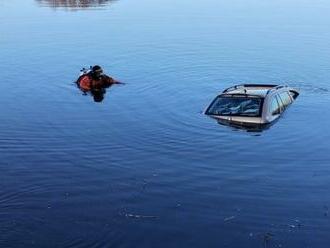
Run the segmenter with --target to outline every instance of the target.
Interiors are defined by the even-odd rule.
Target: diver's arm
[[[122,82],[111,77],[107,76],[106,75],[106,80],[107,80],[109,84],[126,84]]]
[[[115,83],[116,84],[120,84],[124,85],[125,83],[114,79]]]

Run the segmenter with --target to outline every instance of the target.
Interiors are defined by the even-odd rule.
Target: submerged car
[[[240,85],[236,85],[226,89],[214,99],[205,112],[205,114],[216,119],[222,124],[247,126],[260,125],[268,125],[280,117],[281,115],[292,102],[298,97],[299,93],[298,91],[287,86],[281,85],[253,84],[244,84]]]

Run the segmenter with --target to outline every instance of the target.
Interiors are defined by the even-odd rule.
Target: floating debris
[[[224,218],[224,222],[230,221],[236,218],[236,216],[229,216],[231,217]]]
[[[132,214],[125,214],[125,216],[129,218],[144,219],[154,219],[159,217],[156,216],[142,215]]]

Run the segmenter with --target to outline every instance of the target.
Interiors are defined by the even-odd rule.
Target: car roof
[[[252,96],[265,97],[271,90],[278,89],[286,87],[282,85],[268,84],[243,84],[239,85],[236,85],[226,89],[220,94],[223,95],[247,95]]]

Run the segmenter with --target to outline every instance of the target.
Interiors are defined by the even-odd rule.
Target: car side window
[[[280,105],[279,104],[277,99],[275,98],[277,97],[273,97],[272,102],[271,100],[270,111],[272,115],[277,115],[281,113]]]
[[[280,95],[276,95],[275,98],[276,98],[279,105],[279,111],[280,113],[284,111],[285,108],[283,102],[279,96]]]
[[[283,103],[285,109],[288,105],[290,105],[292,101],[290,96],[287,92],[283,92],[279,94],[279,96]]]

